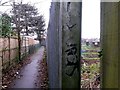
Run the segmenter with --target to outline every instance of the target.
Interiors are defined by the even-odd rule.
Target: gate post
[[[62,36],[62,41],[61,39],[62,43],[62,88],[80,88],[80,58],[81,42],[80,44],[81,40],[81,12],[82,14],[81,9],[82,3],[80,2],[73,2],[71,1],[73,0],[69,0],[72,2],[65,2],[61,2],[60,7],[60,18],[61,22]]]
[[[73,2],[72,0],[68,0],[72,2],[68,2],[61,0],[57,0],[56,2],[52,2],[51,4],[50,13],[50,18],[48,27],[47,40],[47,57],[49,81],[49,87],[52,88],[80,88],[80,59],[81,41],[81,14],[82,2]],[[54,1],[56,0],[52,0]]]
[[[101,62],[101,87],[104,88],[113,88],[120,89],[120,80],[119,75],[120,67],[119,63],[120,64],[120,35],[119,36],[120,32],[120,22],[119,24],[120,20],[120,2],[102,2],[101,5],[101,47],[103,50],[102,52],[103,54]]]

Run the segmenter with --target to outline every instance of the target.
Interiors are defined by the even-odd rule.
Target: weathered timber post
[[[82,3],[80,2],[68,2],[60,1],[58,0],[57,2],[53,2],[51,3],[50,14],[50,19],[48,28],[47,39],[47,60],[48,65],[49,85],[50,88],[80,88],[80,53],[81,45],[80,47],[81,37],[81,7]]]
[[[118,21],[119,25],[118,26],[118,65],[117,63],[118,67],[118,86],[119,90],[120,90],[120,3],[119,1],[118,10]]]
[[[48,62],[47,60],[48,64],[48,68],[49,82],[49,87],[52,88],[61,88],[61,75],[62,71],[60,70],[61,68],[61,62],[60,64],[61,58],[60,59],[61,55],[60,53],[61,51],[60,45],[61,43],[60,41],[61,35],[59,35],[61,31],[58,30],[60,30],[59,27],[59,17],[60,13],[59,15],[60,11],[60,2],[52,2],[51,4],[50,13],[50,17],[48,30],[47,37],[47,56]]]
[[[3,62],[2,53],[3,51],[1,49],[0,54],[0,90],[2,89],[2,71],[3,65],[2,67]]]
[[[101,75],[102,73],[101,82],[101,88],[116,88],[118,90],[119,87],[120,89],[120,77],[119,79],[120,73],[119,75],[120,69],[120,3],[118,2],[102,2],[101,5],[101,40],[102,46],[101,44],[101,49],[103,49],[103,54],[101,64]]]
[[[60,20],[63,20],[61,21],[62,33],[62,88],[80,88],[80,50],[81,44],[80,46],[81,38],[81,7],[82,3],[78,2],[62,2],[60,5],[61,10],[60,14],[61,16]]]
[[[9,47],[8,45],[9,51],[9,67],[11,63],[10,53],[11,55],[10,50],[11,52],[10,47],[10,35],[9,35],[8,39]]]

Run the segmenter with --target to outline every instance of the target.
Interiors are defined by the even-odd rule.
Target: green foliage
[[[17,31],[17,33],[19,29],[17,28],[20,27],[20,33],[24,35],[32,35],[37,34],[37,38],[36,39],[40,41],[41,41],[42,37],[44,37],[45,25],[45,21],[43,15],[38,15],[38,11],[36,7],[32,5],[28,4],[14,4],[12,14],[13,12],[12,19],[12,23],[15,24],[14,31]],[[19,21],[17,20],[22,19]]]
[[[87,88],[85,87],[91,88],[92,87],[93,89],[95,87],[96,88],[99,84],[96,85],[95,82],[97,82],[96,79],[97,77],[100,73],[100,60],[99,62],[100,58],[97,56],[99,55],[98,50],[101,48],[99,47],[93,47],[89,45],[90,46],[82,45],[82,50],[86,52],[83,52],[81,53],[83,58],[82,59],[83,63],[80,65],[82,65],[81,68],[81,80],[82,78],[81,84],[82,88]],[[91,87],[89,86],[91,85]]]
[[[28,35],[35,33],[34,32],[33,28],[34,30],[34,24],[35,24],[34,20],[35,22],[34,17],[38,15],[38,13],[37,9],[33,6],[29,4],[14,4],[12,11],[13,9],[12,13],[14,14],[10,17],[12,17],[12,23],[15,24],[15,27],[13,28],[15,32],[16,30],[18,33],[18,27],[20,27],[20,33]],[[19,22],[19,18],[23,20],[21,20]]]
[[[0,22],[1,20],[0,31],[0,36],[6,37],[10,36],[11,32],[12,34],[11,25],[11,18],[5,13],[3,14],[2,14],[1,18]]]
[[[37,38],[40,42],[41,40],[44,35],[45,28],[44,30],[45,26],[45,24],[44,17],[42,15],[40,16],[35,17],[36,26],[35,24],[36,28],[36,29],[33,30],[35,31],[37,35]]]

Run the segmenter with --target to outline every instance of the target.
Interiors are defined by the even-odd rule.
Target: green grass
[[[101,58],[84,58],[82,59],[89,60],[99,60]]]
[[[100,47],[96,47],[90,46],[82,45],[82,48],[80,49],[85,50],[91,50],[89,51],[94,50],[100,50]]]
[[[96,75],[100,73],[100,62],[94,63],[94,62],[91,64],[82,64],[81,71],[82,80],[81,84],[84,88],[84,86],[89,85],[90,80],[91,81],[95,81],[94,80],[96,76]],[[96,60],[94,61],[99,60],[101,59],[97,56],[100,54],[96,51],[100,50],[100,47],[96,47],[83,45],[82,44],[82,48],[80,49],[85,50],[87,51],[80,54],[82,55],[84,60],[90,61],[94,60],[92,61]],[[83,76],[85,76],[86,73],[88,75],[87,79]],[[88,72],[90,73],[87,73]]]
[[[86,52],[82,53],[83,55],[86,54],[97,54],[98,55],[100,53],[96,52]]]

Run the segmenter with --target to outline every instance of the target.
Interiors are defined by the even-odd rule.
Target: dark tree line
[[[45,24],[44,17],[42,15],[38,15],[38,11],[37,8],[36,8],[33,6],[29,4],[15,4],[15,2],[13,8],[12,13],[13,11],[12,19],[12,23],[17,27],[13,27],[14,31],[17,31],[17,28],[20,27],[20,33],[25,34],[23,35],[28,35],[36,33],[37,34],[37,38],[40,42],[41,40],[41,36],[45,30],[45,28],[44,30]]]
[[[13,2],[11,14],[13,15],[9,16],[8,14],[4,14],[0,17],[2,17],[0,21],[0,35],[6,37],[10,37],[11,35],[15,35],[15,33],[17,37],[18,35],[18,48],[19,62],[21,59],[21,35],[27,36],[28,35],[36,34],[37,36],[37,41],[38,39],[40,43],[42,39],[41,35],[42,36],[44,34],[45,28],[44,30],[45,26],[45,23],[43,15],[39,15],[38,12],[37,8],[36,7],[29,4],[22,4],[22,1],[21,3],[17,3]]]
[[[27,35],[32,35],[36,34],[37,35],[37,39],[40,41],[41,41],[41,37],[44,33],[45,29],[45,23],[43,15],[39,15],[38,11],[36,7],[29,4],[27,4],[17,3],[13,2],[12,9],[12,15],[10,16],[7,14],[6,13],[1,16],[2,18],[1,20],[2,24],[0,26],[2,28],[1,31],[0,30],[2,36],[8,36],[8,34],[11,35],[13,35],[13,30],[16,34],[17,35],[25,35],[29,36]],[[11,31],[12,29],[12,33]]]
[[[0,35],[4,37],[8,37],[12,31],[11,30],[11,20],[10,16],[5,13],[3,13],[0,18],[1,18],[0,21],[1,19],[0,28]]]

